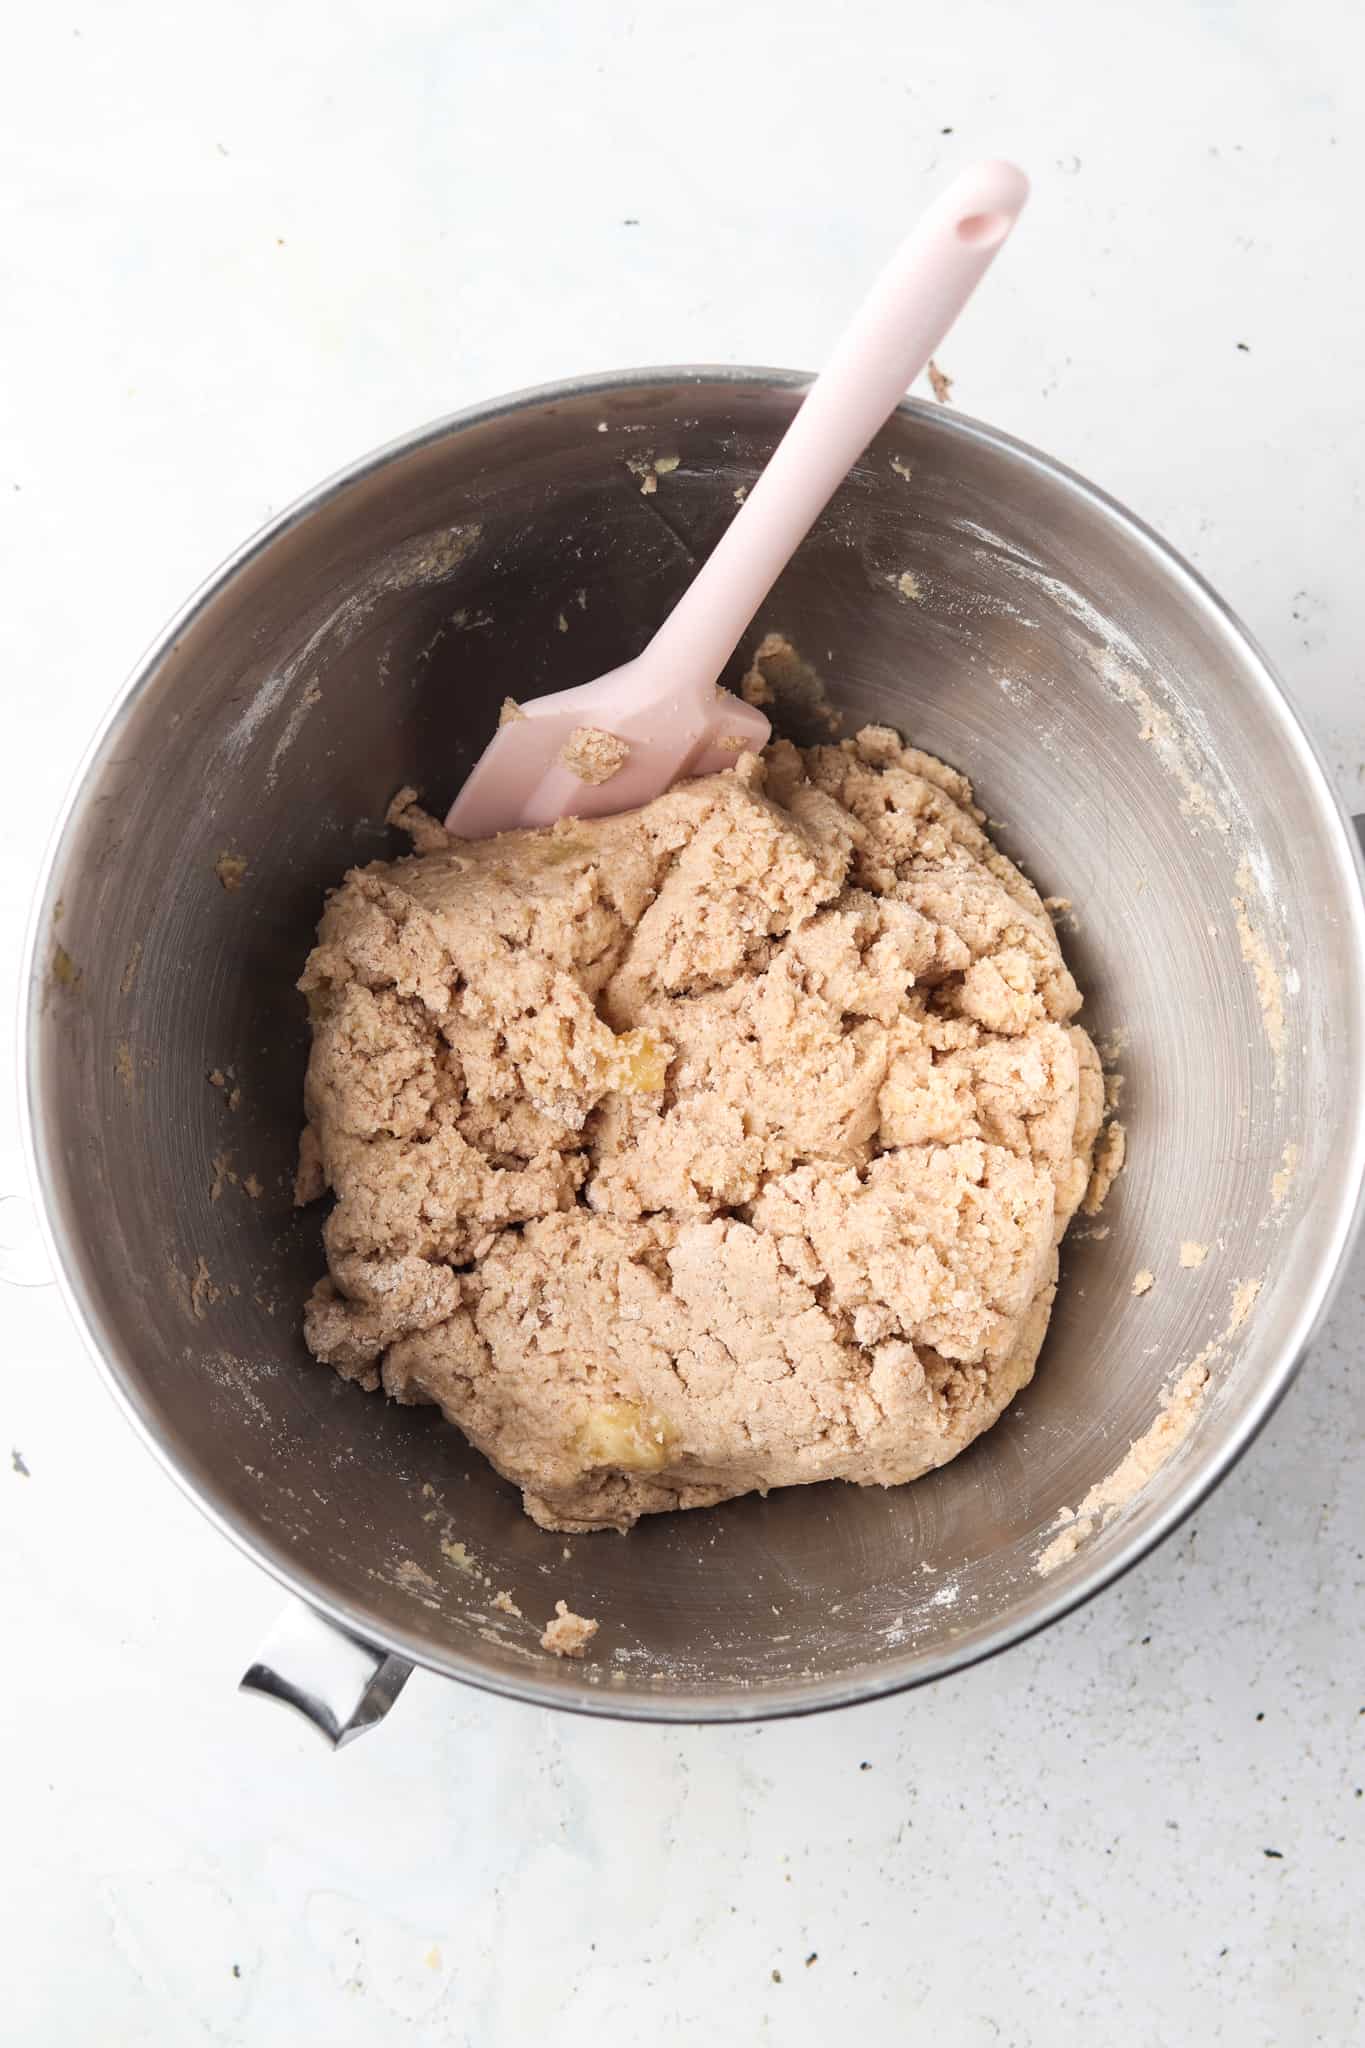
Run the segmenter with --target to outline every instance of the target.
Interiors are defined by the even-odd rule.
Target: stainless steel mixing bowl
[[[1063,938],[1096,1036],[1119,1051],[1130,1158],[1102,1221],[1067,1240],[1057,1310],[1036,1379],[995,1429],[949,1467],[902,1490],[800,1489],[567,1543],[532,1526],[509,1488],[432,1412],[385,1406],[310,1362],[300,1340],[300,1304],[322,1267],[318,1214],[289,1204],[307,1032],[294,986],[326,891],[352,863],[399,850],[381,820],[396,785],[411,780],[441,809],[492,728],[499,701],[577,683],[634,655],[725,524],[791,415],[804,380],[777,372],[656,371],[531,392],[437,424],[349,470],[281,517],[210,581],[152,650],[92,749],[60,827],[37,911],[31,964],[28,1099],[34,1169],[71,1306],[121,1400],[166,1466],[227,1534],[331,1623],[332,1679],[263,1659],[256,1683],[309,1694],[343,1733],[379,1713],[411,1662],[539,1703],[652,1719],[734,1719],[843,1704],[932,1678],[1021,1638],[1102,1587],[1173,1527],[1235,1460],[1284,1390],[1340,1270],[1360,1192],[1365,1151],[1365,930],[1356,851],[1316,759],[1261,654],[1199,577],[1114,503],[1043,457],[950,411],[907,403],[860,464],[773,594],[757,627],[783,630],[819,672],[843,729],[883,720],[971,774],[1001,844],[1047,893],[1073,899]],[[1137,1500],[1048,1577],[1034,1567],[1050,1528],[1150,1425],[1172,1373],[1228,1327],[1236,1285],[1260,1283],[1247,1319],[1211,1353],[1212,1391],[1187,1441]],[[559,1663],[535,1642],[556,1597],[602,1622],[590,1660]],[[779,714],[794,736],[824,735],[818,693]],[[679,457],[646,494],[631,460]],[[1177,1264],[1183,1239],[1211,1246],[1197,1270]],[[1145,1298],[1130,1292],[1139,1267],[1158,1276]],[[505,1589],[527,1620],[491,1609]]]

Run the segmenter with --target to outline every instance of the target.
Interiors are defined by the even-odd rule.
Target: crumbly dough
[[[1093,1217],[1099,1213],[1124,1163],[1126,1155],[1126,1130],[1121,1122],[1111,1119],[1105,1126],[1093,1153],[1093,1167],[1082,1205],[1085,1215]]]
[[[1059,1531],[1037,1557],[1034,1569],[1044,1577],[1074,1556],[1083,1542],[1114,1519],[1143,1490],[1184,1441],[1202,1409],[1209,1381],[1207,1359],[1200,1355],[1161,1394],[1157,1416],[1145,1433],[1134,1441],[1114,1471],[1090,1489],[1078,1508],[1065,1510],[1058,1519]]]
[[[561,1598],[555,1602],[555,1617],[548,1623],[540,1638],[541,1646],[551,1653],[570,1658],[580,1658],[584,1655],[587,1645],[598,1632],[599,1624],[596,1620],[584,1618],[570,1610]]]
[[[225,849],[216,857],[214,868],[224,892],[235,893],[240,889],[247,873],[249,865],[248,858]]]
[[[353,871],[331,898],[302,978],[314,1025],[298,1195],[335,1193],[323,1233],[329,1269],[306,1308],[307,1343],[342,1375],[403,1402],[433,1402],[517,1486],[537,1523],[561,1530],[626,1529],[641,1515],[826,1478],[897,1485],[946,1462],[993,1422],[1031,1376],[1053,1303],[1059,1238],[1086,1192],[1105,1099],[1099,1058],[1073,1017],[1081,1002],[1038,894],[988,840],[964,778],[878,727],[800,753],[784,740],[722,774],[681,785],[638,812],[446,847]],[[399,809],[426,848],[435,845],[406,791]]]
[[[630,750],[628,743],[612,733],[594,727],[580,727],[575,729],[561,751],[560,760],[567,769],[585,783],[599,787],[614,777],[626,763]]]

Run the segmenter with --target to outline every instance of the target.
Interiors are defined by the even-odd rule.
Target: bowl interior
[[[318,1212],[294,1213],[290,1193],[307,1037],[295,985],[326,891],[351,864],[400,850],[381,821],[395,787],[413,781],[441,809],[492,728],[499,702],[581,681],[634,655],[724,527],[796,403],[791,379],[661,375],[535,397],[447,425],[349,475],[267,534],[179,621],[97,748],[58,845],[37,943],[30,1087],[39,1168],[72,1289],[123,1394],[164,1454],[228,1528],[294,1584],[364,1631],[438,1668],[548,1700],[644,1713],[735,1715],[838,1700],[933,1674],[1044,1619],[1142,1545],[1227,1461],[1274,1400],[1340,1254],[1360,1175],[1361,917],[1351,855],[1316,766],[1252,649],[1191,578],[1122,515],[1050,465],[944,412],[907,405],[876,441],[779,584],[754,629],[784,631],[823,680],[823,698],[782,705],[777,722],[799,740],[882,720],[970,774],[999,841],[1045,893],[1071,899],[1062,942],[1088,1003],[1082,1019],[1114,1057],[1130,1156],[1102,1217],[1068,1238],[1055,1319],[1034,1381],[990,1434],[946,1469],[900,1491],[806,1488],[572,1541],[533,1528],[510,1489],[431,1411],[399,1410],[344,1385],[303,1351],[299,1309],[322,1265]],[[1047,1578],[1035,1566],[1054,1519],[1110,1473],[1180,1367],[1206,1349],[1212,1388],[1189,1439],[1138,1500]],[[535,1640],[558,1597],[602,1623],[591,1661],[548,1660]],[[645,493],[640,470],[660,455],[679,458]],[[1180,1265],[1183,1242],[1210,1247],[1202,1265]],[[526,1620],[492,1609],[506,1590]]]

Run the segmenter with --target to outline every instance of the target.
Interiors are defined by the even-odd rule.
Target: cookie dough
[[[613,778],[626,763],[630,751],[628,743],[611,733],[592,727],[575,728],[560,755],[561,763],[581,780],[591,785],[601,785]]]
[[[313,1025],[300,1194],[333,1191],[323,1235],[329,1269],[305,1311],[309,1348],[344,1376],[405,1403],[434,1402],[522,1493],[529,1514],[548,1529],[627,1529],[639,1516],[827,1478],[894,1486],[947,1462],[993,1422],[1032,1374],[1054,1297],[1059,1239],[1086,1192],[1104,1101],[1099,1058],[1073,1018],[1081,1002],[1040,897],[989,841],[965,779],[880,727],[801,752],[785,741],[626,815],[443,845],[404,791],[398,810],[426,852],[353,871],[330,899],[302,979]]]
[[[583,1658],[588,1645],[598,1632],[598,1621],[580,1616],[569,1609],[562,1599],[555,1602],[555,1615],[547,1625],[540,1638],[541,1646],[553,1654],[571,1658]]]

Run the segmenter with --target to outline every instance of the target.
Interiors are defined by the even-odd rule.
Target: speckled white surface
[[[1212,576],[1286,672],[1349,803],[1365,809],[1365,589],[1361,581],[1365,271],[1353,260],[1365,171],[1359,12],[1342,0],[1101,8],[695,0],[689,7],[440,0],[188,8],[129,0],[10,25],[0,134],[6,313],[0,341],[0,636],[9,719],[0,848],[0,938],[13,961],[42,835],[86,731],[160,621],[234,543],[322,473],[423,418],[528,381],[643,360],[811,362],[933,181],[982,150],[1015,154],[1036,173],[1036,199],[1018,245],[943,358],[962,406],[1052,450],[1141,511]],[[1364,1806],[1360,1380],[1365,1263],[1358,1257],[1312,1360],[1262,1441],[1188,1528],[1100,1602],[1019,1651],[930,1691],[837,1718],[736,1731],[658,1732],[553,1719],[416,1676],[383,1730],[336,1758],[293,1719],[232,1691],[277,1596],[163,1480],[104,1396],[51,1290],[0,1290],[0,1583],[8,1656],[0,1703],[5,2039],[28,2044],[510,2044],[826,2042],[834,2033],[955,2048],[1346,2043],[1361,2036],[1357,1887]],[[0,1124],[0,1195],[22,1185],[10,1090]]]

